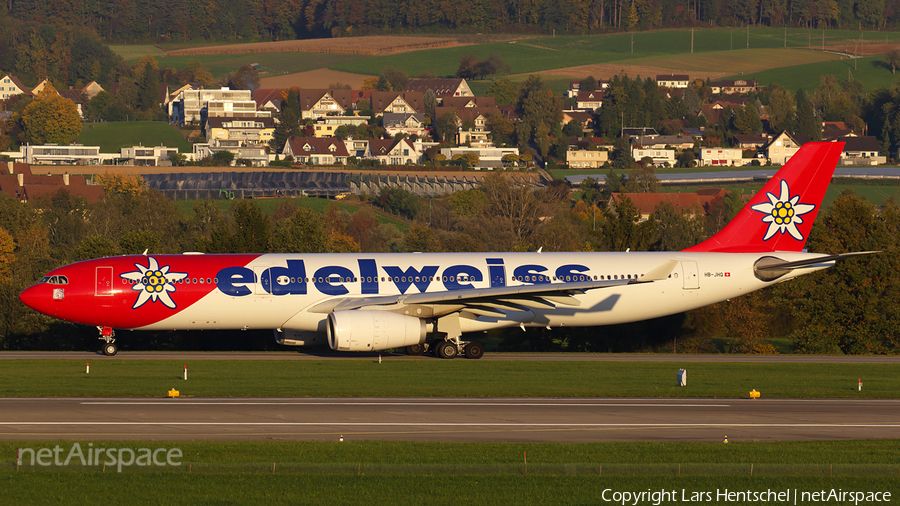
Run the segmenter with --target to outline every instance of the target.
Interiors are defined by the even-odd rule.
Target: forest
[[[0,349],[96,349],[96,328],[65,323],[34,313],[19,302],[18,293],[54,267],[80,260],[120,254],[202,252],[334,252],[543,251],[673,251],[695,244],[722,228],[743,204],[736,193],[717,204],[702,219],[661,204],[646,222],[626,198],[614,213],[599,204],[613,190],[635,191],[656,179],[651,170],[625,177],[604,189],[589,180],[582,186],[581,199],[573,202],[567,187],[560,182],[534,189],[497,174],[487,177],[481,187],[444,198],[422,199],[400,189],[386,189],[380,195],[364,196],[359,210],[351,213],[332,204],[323,215],[308,209],[301,201],[285,199],[268,215],[254,200],[235,201],[226,212],[218,201],[198,201],[187,211],[142,183],[142,179],[112,174],[98,178],[107,190],[106,199],[92,205],[61,190],[50,198],[22,204],[6,196],[0,197]],[[842,262],[834,268],[709,307],[655,320],[600,328],[498,331],[500,351],[624,351],[777,353],[769,338],[790,339],[792,352],[836,354],[890,354],[900,352],[900,204],[889,198],[881,209],[848,192],[818,218],[807,244],[809,250],[829,254],[853,251],[883,251],[880,255]],[[222,332],[135,332],[120,340],[124,349],[277,349],[270,332]],[[409,222],[408,228],[378,221],[377,208]],[[719,338],[729,338],[723,350]]]
[[[433,0],[227,0],[175,1],[149,0],[62,0],[54,3],[35,0],[7,0],[0,15],[6,14],[21,22],[43,24],[49,21],[60,26],[88,27],[109,42],[178,42],[204,40],[240,41],[287,40],[297,38],[332,37],[378,33],[429,32],[481,32],[583,34],[615,30],[643,30],[667,27],[700,26],[744,26],[749,25],[860,29],[896,29],[900,20],[900,0],[655,0],[469,0],[455,1]]]

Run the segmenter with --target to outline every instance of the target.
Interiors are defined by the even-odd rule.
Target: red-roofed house
[[[5,170],[0,171],[0,192],[18,200],[24,202],[44,197],[49,197],[61,189],[64,189],[73,195],[81,196],[93,203],[98,201],[105,195],[102,185],[88,185],[84,177],[66,174],[59,176],[41,176],[33,175],[28,164],[7,162]]]
[[[323,138],[309,137],[293,137],[287,142],[283,151],[284,156],[292,156],[296,163],[308,163],[318,165],[323,165],[346,164],[349,155],[346,147],[344,143],[340,138],[334,137]]]
[[[451,97],[469,97],[474,96],[474,94],[464,79],[458,78],[437,78],[433,79],[412,79],[408,80],[404,88],[404,92],[417,92],[423,94],[429,89],[433,91],[438,98]]]
[[[381,164],[388,165],[406,165],[418,163],[420,156],[412,143],[406,139],[373,139],[368,141],[368,149],[366,158],[373,158],[378,160]]]
[[[672,205],[676,212],[690,211],[695,217],[708,215],[716,201],[723,200],[728,191],[723,189],[703,189],[693,193],[612,193],[607,206],[614,212],[618,204],[624,197],[630,199],[641,216],[641,221],[646,221],[655,210],[659,204],[666,202]]]
[[[595,110],[601,107],[606,92],[594,90],[596,91],[582,91],[577,94],[576,101],[576,108],[578,109]]]
[[[420,92],[382,92],[374,91],[371,97],[371,107],[377,117],[387,113],[416,113],[425,111],[424,102],[424,94]]]

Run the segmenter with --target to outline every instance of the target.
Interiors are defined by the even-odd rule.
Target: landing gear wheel
[[[107,343],[105,344],[104,344],[101,350],[103,354],[109,356],[113,356],[117,354],[117,346],[113,343]]]
[[[457,357],[458,351],[457,346],[453,343],[446,341],[442,341],[437,344],[435,351],[436,355],[441,358],[447,359],[451,359]]]
[[[477,342],[469,342],[464,348],[464,353],[467,359],[480,359],[484,354],[484,347],[481,343]]]
[[[421,344],[416,344],[408,346],[405,349],[407,355],[415,356],[419,356],[424,354],[425,348],[424,350],[424,345],[420,343]]]

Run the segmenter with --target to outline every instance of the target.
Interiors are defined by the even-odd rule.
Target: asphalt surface
[[[552,399],[542,398],[446,399],[418,398],[206,398],[142,399],[128,398],[0,398],[0,440],[56,439],[151,440],[336,440],[342,435],[345,439],[473,442],[699,441],[720,442],[727,436],[730,441],[835,440],[853,439],[896,438],[900,433],[900,400],[706,399]]]
[[[552,353],[494,353],[488,352],[479,360],[498,361],[584,361],[637,362],[745,362],[768,363],[872,363],[900,364],[900,356],[836,356],[814,355],[734,355],[726,354],[704,355],[682,354]],[[0,360],[21,359],[125,360],[174,360],[179,361],[216,360],[371,360],[378,357],[379,353],[348,353],[327,351],[279,352],[133,352],[123,351],[110,358],[97,352],[0,352]],[[414,356],[384,352],[382,357],[394,360],[443,360],[432,356]]]

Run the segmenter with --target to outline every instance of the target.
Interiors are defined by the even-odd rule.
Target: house
[[[393,136],[400,134],[422,136],[428,132],[424,122],[425,118],[424,113],[385,113],[383,116],[383,126],[387,134]]]
[[[589,130],[593,129],[593,111],[563,110],[562,123],[564,125],[574,121],[578,122],[582,127],[584,129]]]
[[[373,158],[383,165],[410,165],[419,163],[420,155],[411,141],[407,139],[371,139],[368,143],[368,147],[366,158]]]
[[[79,144],[64,145],[50,144],[44,145],[28,145],[20,147],[20,152],[24,161],[29,164],[44,164],[59,165],[63,164],[86,165],[98,165],[102,163],[102,159],[99,146],[86,146]]]
[[[127,160],[129,165],[142,166],[171,166],[169,155],[178,153],[178,148],[170,148],[161,145],[161,146],[152,147],[136,146],[120,148],[121,158]]]
[[[581,80],[574,80],[570,81],[570,85],[566,93],[566,98],[575,98],[581,90]],[[598,79],[596,88],[598,90],[605,90],[609,85],[609,81],[607,80]],[[584,90],[587,91],[594,91],[592,90]]]
[[[886,157],[878,155],[881,148],[878,139],[873,136],[864,136],[860,137],[847,137],[840,139],[845,145],[841,157],[840,164],[851,165],[875,165],[887,163]]]
[[[45,176],[33,175],[30,165],[26,163],[5,162],[0,165],[0,192],[9,196],[21,202],[25,202],[42,197],[49,197],[61,189],[66,189],[70,194],[83,197],[91,203],[96,203],[104,197],[105,193],[103,187],[99,185],[89,185],[84,177],[66,174],[58,176]]]
[[[771,164],[782,165],[786,163],[800,148],[802,143],[786,132],[782,132],[774,137],[774,138],[761,148],[764,153]]]
[[[699,166],[723,167],[732,166],[742,166],[753,160],[749,158],[743,158],[743,150],[739,148],[733,148],[714,147],[710,148],[701,148],[700,155]]]
[[[623,137],[635,138],[640,137],[656,137],[660,135],[654,128],[650,127],[626,127],[621,130]]]
[[[263,145],[272,140],[276,124],[272,118],[247,118],[225,117],[211,117],[207,120],[205,132],[206,138],[209,143],[215,139],[223,140],[240,141],[239,146],[246,146]]]
[[[357,126],[366,124],[371,117],[365,116],[326,116],[318,119],[313,126],[315,137],[330,137],[334,135],[337,129],[343,126]]]
[[[672,205],[676,212],[688,212],[695,217],[708,215],[715,204],[722,201],[727,194],[727,190],[721,189],[703,189],[693,193],[612,193],[608,202],[609,209],[614,212],[624,198],[628,198],[640,214],[642,221],[646,221],[661,203],[666,202]]]
[[[448,97],[471,97],[475,95],[464,79],[458,78],[438,78],[434,79],[409,79],[404,87],[404,92],[415,92],[423,94],[429,89],[433,91],[439,100]]]
[[[255,102],[252,99],[252,92],[248,90],[231,90],[226,87],[218,89],[183,89],[171,103],[170,109],[172,120],[181,125],[193,122],[203,122],[209,117],[244,117],[253,118],[258,116]]]
[[[680,75],[673,74],[669,75],[657,75],[656,80],[659,87],[670,88],[687,88],[690,83],[690,79],[688,75]]]
[[[632,149],[632,156],[635,161],[640,161],[644,158],[648,157],[652,159],[651,163],[655,166],[674,166],[676,161],[676,149],[668,149],[642,148],[638,145],[635,145]]]
[[[281,112],[282,94],[282,89],[278,88],[260,88],[252,92],[251,98],[256,104],[258,110],[268,111],[274,116]]]
[[[474,143],[490,143],[489,119],[491,112],[496,111],[496,108],[471,107],[459,109],[455,109],[448,107],[435,107],[435,117],[440,118],[448,112],[456,114],[459,131],[457,144]]]
[[[569,150],[566,154],[566,160],[569,168],[576,169],[588,168],[593,169],[602,167],[609,159],[609,153],[606,151],[590,150],[580,149],[578,150]]]
[[[487,108],[496,108],[496,101],[494,97],[445,97],[441,102],[441,106],[455,109],[472,108],[478,107]]]
[[[376,116],[381,116],[385,113],[416,113],[425,111],[424,102],[424,94],[420,92],[380,92],[376,91],[372,92],[370,105]]]
[[[753,79],[739,79],[737,80],[723,80],[711,82],[710,83],[711,90],[713,94],[745,94],[757,90],[758,86],[757,81]]]
[[[317,165],[325,165],[346,164],[349,153],[344,143],[341,139],[334,137],[327,138],[305,137],[293,137],[286,143],[283,153],[286,156],[292,156],[295,163],[307,163]]]
[[[498,168],[504,166],[503,157],[507,155],[518,155],[518,148],[500,148],[488,146],[479,147],[475,146],[471,147],[463,146],[449,148],[441,148],[440,153],[445,156],[447,160],[451,160],[458,155],[465,155],[469,153],[475,153],[480,158],[476,168]]]
[[[354,109],[353,96],[351,90],[300,89],[299,96],[301,115],[302,119],[316,119],[326,116],[338,116]]]
[[[844,122],[822,122],[822,140],[827,141],[843,140],[846,137],[856,137],[856,134],[852,132],[852,130],[848,128]]]
[[[734,134],[734,138],[736,146],[742,149],[759,149],[766,145],[770,139],[765,136],[748,134]]]
[[[97,95],[102,92],[107,91],[95,81],[91,81],[80,90],[82,95],[85,97],[85,101],[89,101]]]
[[[631,141],[643,148],[660,149],[668,147],[675,148],[679,150],[692,149],[695,144],[694,138],[689,135],[659,135],[655,136],[639,136]]]
[[[218,139],[214,139],[206,143],[194,143],[192,157],[195,160],[201,160],[205,158],[214,156],[214,154],[221,151],[230,152],[234,158],[233,164],[237,163],[240,159],[249,161],[251,165],[256,167],[267,166],[269,161],[268,147],[262,144],[248,144],[240,140]]]
[[[17,95],[24,95],[31,96],[32,94],[29,88],[24,85],[19,79],[7,73],[0,81],[0,99],[5,100]]]
[[[601,108],[605,93],[604,91],[580,91],[576,97],[576,109],[587,110],[595,110]]]

